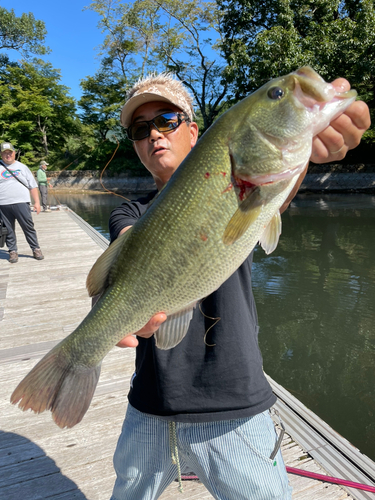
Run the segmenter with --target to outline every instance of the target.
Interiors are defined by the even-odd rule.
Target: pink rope
[[[342,485],[347,487],[359,489],[375,493],[375,487],[373,486],[367,485],[333,477],[315,473],[295,468],[290,467],[286,467],[287,472],[293,474],[308,477],[314,479],[320,480],[326,482]]]
[[[359,489],[375,493],[375,487],[373,486],[367,485],[333,477],[315,473],[287,466],[286,468],[287,472],[293,474],[307,477],[309,478],[331,483],[353,488]],[[194,475],[181,475],[182,480],[198,480],[198,477]]]

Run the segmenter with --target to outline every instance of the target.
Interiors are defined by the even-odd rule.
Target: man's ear
[[[195,122],[191,122],[190,125],[190,133],[191,147],[192,149],[195,145],[198,139],[198,133],[199,129],[197,123]]]

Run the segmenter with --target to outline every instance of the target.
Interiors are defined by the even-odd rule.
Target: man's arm
[[[39,197],[39,192],[37,187],[30,189],[30,193],[33,200],[34,206],[34,207],[36,210],[37,214],[39,214],[41,210],[40,202]]]
[[[319,164],[342,160],[350,149],[353,149],[358,146],[364,133],[371,125],[369,110],[368,106],[362,101],[355,101],[346,110],[343,114],[330,123],[330,125],[313,139],[312,153],[310,159],[313,162]],[[307,172],[308,164],[300,176],[297,182],[289,196],[280,209],[280,213],[284,212],[296,194]],[[347,80],[340,78],[333,82],[333,85],[341,91],[346,91],[350,89],[350,85]]]

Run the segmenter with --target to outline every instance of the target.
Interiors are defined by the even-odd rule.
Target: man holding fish
[[[252,500],[291,499],[291,491],[269,409],[277,401],[262,371],[262,359],[258,345],[257,314],[251,287],[252,252],[244,262],[219,288],[196,305],[186,335],[173,347],[160,345],[161,341],[154,335],[167,318],[165,311],[160,311],[137,333],[137,337],[127,336],[117,344],[121,347],[136,347],[136,369],[132,378],[127,414],[114,458],[117,479],[111,500],[156,500],[173,480],[181,476],[181,470],[193,470],[215,499],[225,500]],[[149,77],[137,83],[130,92],[121,114],[121,121],[141,161],[154,178],[158,191],[162,190],[197,141],[198,127],[193,118],[192,99],[182,84],[167,74]],[[318,164],[343,159],[348,150],[356,147],[370,122],[368,109],[364,102],[354,100],[340,115],[328,115],[327,122],[313,130],[317,132],[309,146],[310,160]],[[229,147],[232,165],[232,178],[227,180],[227,190],[235,190],[242,205],[249,201],[239,214],[231,219],[234,230],[226,232],[227,245],[235,243],[260,214],[267,201],[261,189],[276,180],[283,182],[284,172],[280,173],[276,168],[272,175],[260,168],[251,178],[243,174],[238,166],[245,156]],[[346,80],[340,78],[328,86],[310,68],[303,68],[297,72],[300,87],[307,96],[300,100],[302,105],[316,107],[316,116],[320,114],[321,102],[332,98],[315,94],[331,93],[333,99],[340,98],[351,88]],[[147,197],[123,204],[112,212],[110,222],[111,242],[127,231],[146,212],[156,192]],[[280,214],[285,210],[295,195],[307,171],[306,159],[301,166],[297,164],[294,184],[280,206]],[[270,221],[271,231],[259,240],[268,254],[277,245],[280,222],[278,216]],[[267,91],[268,99],[279,100],[283,98],[283,87],[276,86]],[[275,139],[273,144],[279,156],[291,155],[291,149]],[[204,226],[199,236],[204,241],[211,236]],[[207,184],[213,175],[207,168]]]
[[[181,470],[194,470],[214,498],[222,500],[252,500],[291,499],[291,493],[269,410],[276,400],[264,375],[258,343],[257,314],[251,287],[252,250],[257,243],[269,254],[276,248],[281,231],[281,213],[286,209],[303,179],[309,159],[318,162],[338,160],[358,144],[370,121],[368,108],[342,78],[329,85],[308,66],[289,74],[272,80],[222,114],[197,143],[198,128],[193,119],[192,99],[181,83],[166,75],[153,76],[139,82],[131,90],[121,115],[121,121],[140,159],[155,180],[158,191],[143,199],[123,204],[112,213],[110,223],[111,245],[97,260],[86,279],[90,296],[100,296],[93,308],[73,332],[47,353],[21,381],[11,395],[11,403],[38,413],[50,409],[57,426],[70,428],[81,421],[89,407],[99,378],[102,360],[114,345],[137,347],[135,373],[132,379],[127,414],[114,458],[117,475],[112,500],[156,500],[176,477],[181,481]]]

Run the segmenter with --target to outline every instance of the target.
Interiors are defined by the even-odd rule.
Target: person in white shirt
[[[12,144],[8,142],[3,142],[0,146],[1,161],[0,164],[0,216],[4,223],[8,231],[6,239],[6,245],[9,251],[9,262],[14,263],[18,262],[18,254],[17,241],[15,231],[15,221],[17,220],[33,253],[33,257],[37,260],[42,260],[44,257],[40,248],[30,209],[30,193],[32,197],[37,214],[39,214],[41,209],[40,205],[37,182],[28,167],[15,159],[15,150]]]

